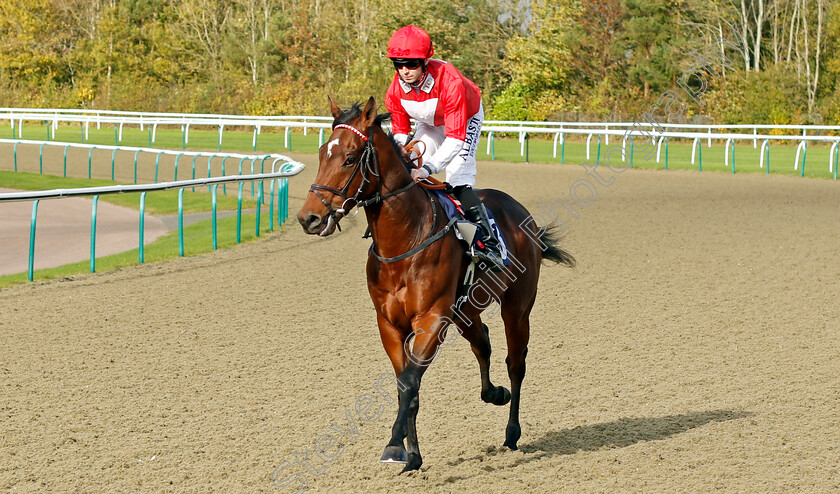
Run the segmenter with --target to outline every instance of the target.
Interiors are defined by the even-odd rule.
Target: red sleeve
[[[392,130],[394,134],[409,134],[411,129],[409,116],[402,106],[400,94],[401,89],[395,77],[386,94],[385,104],[387,111],[391,112],[391,118]]]
[[[466,129],[467,121],[469,117],[468,113],[466,91],[463,80],[457,71],[452,71],[446,70],[444,78],[445,85],[442,90],[442,94],[444,98],[443,105],[444,114],[445,136],[464,141],[466,137]]]

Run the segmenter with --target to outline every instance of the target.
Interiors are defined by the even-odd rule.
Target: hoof
[[[422,459],[420,455],[416,453],[408,453],[408,460],[406,465],[400,473],[400,474],[415,470],[419,470],[419,469],[422,464]]]
[[[407,453],[404,447],[398,445],[396,446],[387,446],[384,451],[379,461],[385,463],[393,463],[406,464],[408,461]]]
[[[503,446],[507,447],[511,450],[518,450],[517,443],[521,435],[521,428],[517,425],[508,425],[506,429],[506,439]]]
[[[501,406],[505,405],[510,402],[511,398],[511,392],[506,388],[501,386],[497,388],[497,393],[496,398],[493,403],[494,405]]]
[[[507,388],[500,386],[493,388],[491,392],[486,393],[482,393],[482,400],[487,403],[491,403],[495,405],[500,406],[506,405],[510,401],[511,397],[510,391]]]

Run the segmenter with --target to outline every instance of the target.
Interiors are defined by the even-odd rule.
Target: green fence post
[[[95,248],[96,226],[96,220],[99,195],[94,195],[93,200],[91,220],[91,235],[90,258],[90,272],[93,273],[95,272]]]
[[[258,239],[260,235],[260,232],[261,206],[264,194],[264,182],[260,180],[260,184],[258,188],[258,197],[256,213],[256,221],[255,234]]]
[[[67,175],[66,171],[67,165],[67,155],[70,145],[66,145],[64,150],[63,169],[63,176],[66,177]]]
[[[260,173],[263,174],[265,173],[265,169],[264,164],[265,160],[269,157],[269,155],[265,155],[262,159],[261,162]],[[264,201],[264,198],[263,199]]]
[[[288,179],[282,179],[283,189],[283,225],[288,218],[288,204],[289,206],[288,197]]]
[[[114,128],[114,136],[115,142],[114,140],[114,145],[117,146],[119,145],[118,134],[118,125],[115,121]]]
[[[159,151],[156,157],[155,170],[154,183],[157,183],[158,181],[159,162],[161,154],[163,154],[162,150],[160,153]]]
[[[35,199],[33,202],[31,217],[30,236],[30,241],[28,265],[28,281],[33,281],[34,271],[34,257],[35,237],[36,229],[37,211],[39,200]]]
[[[92,151],[97,148],[94,146],[89,149],[89,174],[88,178],[91,179],[91,172],[92,164],[91,166],[92,160]]]
[[[179,256],[184,258],[184,241],[183,208],[183,195],[184,189],[179,187],[178,196],[178,221],[179,243]]]
[[[228,158],[228,156],[225,156],[222,161],[222,176],[226,176],[226,161]],[[223,194],[226,195],[226,184],[222,184],[223,186]]]
[[[560,163],[563,164],[564,162],[564,157],[565,141],[565,137],[563,133],[561,133],[561,154]]]
[[[735,145],[734,140],[732,140],[731,145],[731,153],[730,155],[731,159],[731,173],[735,175]]]
[[[807,152],[807,141],[803,141],[805,144],[803,148],[803,158],[802,156],[800,175],[802,177],[804,177],[805,164]]]
[[[139,229],[139,263],[142,264],[144,263],[144,226],[145,206],[146,192],[142,192],[140,196],[140,206]]]
[[[46,143],[42,143],[40,146],[39,151],[39,174],[43,174],[43,149]]]
[[[665,137],[665,170],[669,169],[668,168],[669,150],[668,143],[668,139],[669,138]]]
[[[766,148],[765,155],[765,166],[766,174],[770,174],[770,155],[769,150],[770,152],[770,145],[768,140],[768,144]]]
[[[698,159],[698,171],[702,171],[702,144],[698,143],[698,154],[699,152]]]
[[[175,158],[174,167],[174,181],[177,181],[178,169],[178,165],[179,157],[184,154],[182,153],[178,153]]]
[[[241,224],[242,202],[242,194],[243,190],[244,182],[239,182],[238,193],[237,218],[237,225],[236,240],[237,244],[241,242]]]
[[[134,160],[134,182],[136,185],[137,181],[137,175],[138,155],[140,151],[139,149],[135,151]]]
[[[195,176],[196,168],[196,162],[198,155],[199,154],[195,154],[192,161],[192,178],[194,181],[196,174]],[[192,192],[195,192],[195,187],[192,187]]]
[[[18,164],[17,157],[17,149],[19,142],[15,142],[14,147],[13,145],[14,165],[14,170],[16,173],[18,169],[17,162]]]
[[[211,198],[212,220],[212,246],[213,250],[217,250],[218,245],[217,244],[217,191],[218,184],[213,184],[211,187]]]
[[[251,162],[250,168],[251,174],[254,174],[255,168],[254,170],[256,158],[253,158]],[[255,194],[255,185],[254,181],[251,181],[251,189],[252,187],[251,193],[251,197],[253,198]]]
[[[213,154],[212,154],[208,157],[207,164],[208,170],[207,174],[207,178],[211,178],[211,166],[212,158],[217,155]],[[211,191],[213,186],[209,186],[207,191]]]
[[[112,169],[111,180],[114,181],[115,179],[115,156],[117,149],[114,149],[112,152]]]
[[[269,207],[270,207],[269,214],[270,212],[269,230],[273,232],[274,230],[274,197],[275,185],[276,179],[272,179],[270,182],[270,192]]]
[[[50,123],[48,122],[46,122],[46,140],[48,141],[52,140],[50,138]]]
[[[282,206],[283,198],[283,192],[282,190],[283,186],[282,181],[283,183],[283,178],[278,178],[277,181],[277,226],[279,227],[283,225],[283,204]]]

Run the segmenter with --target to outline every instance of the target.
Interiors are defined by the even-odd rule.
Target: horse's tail
[[[558,232],[556,224],[542,229],[540,236],[542,243],[546,246],[542,253],[542,259],[550,261],[570,267],[574,267],[576,262],[573,256],[558,246],[561,238]]]

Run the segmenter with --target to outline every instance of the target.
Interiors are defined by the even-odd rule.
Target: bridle
[[[365,146],[349,179],[340,190],[329,186],[314,184],[310,185],[310,191],[314,193],[328,209],[328,218],[335,223],[341,232],[339,222],[342,217],[346,216],[348,211],[354,207],[359,208],[379,203],[383,200],[406,191],[415,185],[414,181],[397,190],[382,195],[378,190],[366,199],[359,198],[366,185],[374,183],[368,177],[380,178],[379,164],[373,144],[373,125],[369,129],[369,136],[365,134],[356,128],[346,124],[338,124],[333,127],[333,130],[340,128],[348,129],[365,141]],[[328,192],[343,198],[342,205],[335,210],[319,191]],[[349,198],[347,193],[351,183],[360,172],[362,180],[354,195]]]
[[[397,195],[408,190],[416,184],[413,180],[407,185],[397,190],[382,194],[378,191],[366,199],[359,199],[365,185],[373,183],[367,175],[380,178],[378,161],[373,144],[373,127],[369,127],[369,136],[354,127],[344,124],[337,124],[332,129],[344,128],[352,131],[365,141],[365,147],[348,181],[341,190],[318,184],[312,184],[310,188],[328,209],[328,222],[332,221],[341,232],[339,220],[346,215],[348,202],[353,201],[355,207],[359,208],[379,203],[390,197]],[[376,252],[375,244],[371,244],[371,252],[381,263],[394,263],[412,256],[444,237],[455,225],[457,218],[453,217],[440,231],[434,233],[437,223],[437,210],[433,196],[428,191],[424,190],[430,200],[433,217],[431,230],[428,238],[418,245],[403,254],[392,257],[382,257]],[[318,191],[326,191],[345,199],[340,208],[334,210],[330,204]],[[362,181],[353,197],[348,197],[347,192],[351,183],[361,170]]]

